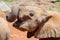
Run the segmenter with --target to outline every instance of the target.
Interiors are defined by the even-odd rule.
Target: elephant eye
[[[34,16],[34,11],[31,10],[29,14],[30,16]]]
[[[31,16],[34,16],[34,14],[32,13],[28,14]]]

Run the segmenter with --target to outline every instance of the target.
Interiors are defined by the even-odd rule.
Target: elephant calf
[[[27,34],[28,34],[28,36],[30,36],[29,38],[31,37],[31,35],[34,36],[34,37],[42,40],[47,40],[45,38],[46,38],[50,40],[54,40],[55,39],[55,40],[60,40],[60,19],[59,18],[60,18],[60,13],[59,12],[56,12],[55,11],[54,12],[49,10],[45,10],[36,6],[24,6],[25,7],[19,8],[17,7],[18,10],[17,11],[12,10],[12,14],[7,15],[7,21],[9,21],[9,22],[13,22],[14,20],[17,19],[17,21],[13,24],[15,28],[16,27],[26,31],[25,30],[29,32]],[[11,19],[12,21],[10,21]],[[18,14],[16,15],[16,14]],[[13,19],[13,20],[12,19]],[[31,35],[30,34],[31,34]],[[33,34],[33,35],[32,34]]]

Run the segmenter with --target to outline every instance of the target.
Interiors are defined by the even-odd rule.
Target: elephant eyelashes
[[[31,16],[34,16],[34,14],[32,13],[28,14]]]

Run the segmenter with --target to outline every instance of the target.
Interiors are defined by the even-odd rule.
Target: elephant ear
[[[39,17],[38,20],[38,28],[35,33],[34,36],[38,38],[44,38],[47,37],[45,36],[49,34],[46,32],[45,31],[45,26],[43,25],[47,24],[45,23],[49,21],[49,20],[52,16],[48,14],[41,14],[43,15]],[[47,27],[47,29],[48,29],[48,28]],[[47,33],[47,34],[46,35],[46,33]]]
[[[43,23],[47,22],[52,16],[53,15],[47,14],[42,14],[42,15],[38,17],[38,22]]]
[[[32,32],[27,32],[27,37],[30,38],[34,36],[35,36],[36,32],[39,30],[39,26],[37,26],[35,30]],[[42,26],[45,22],[49,20],[49,18],[53,17],[50,15],[45,15],[47,16],[43,19],[42,20],[40,26]],[[40,18],[39,20],[36,22],[40,22]],[[39,25],[39,23],[36,24]]]
[[[37,38],[52,38],[50,37],[55,38],[59,38],[60,36],[60,28],[59,24],[60,22],[57,22],[56,20],[58,19],[54,18],[56,19],[54,22],[53,20],[55,19],[51,19],[54,17],[50,17],[52,18],[46,17],[48,18],[49,18],[49,19],[45,21],[45,20],[42,21],[44,21],[41,25],[40,23],[38,30],[35,32],[34,36]]]

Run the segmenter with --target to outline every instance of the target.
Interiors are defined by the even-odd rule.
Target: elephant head
[[[40,25],[42,22],[46,22],[51,17],[51,15],[47,14],[47,12],[44,10],[36,6],[24,6],[24,7],[22,7],[20,12],[19,17],[20,20],[18,20],[14,23],[14,27],[16,27],[16,26],[22,29],[28,30],[27,31],[31,32],[34,31],[38,27],[38,25]],[[19,24],[19,21],[20,21],[20,24]],[[18,24],[19,24],[19,25]]]

